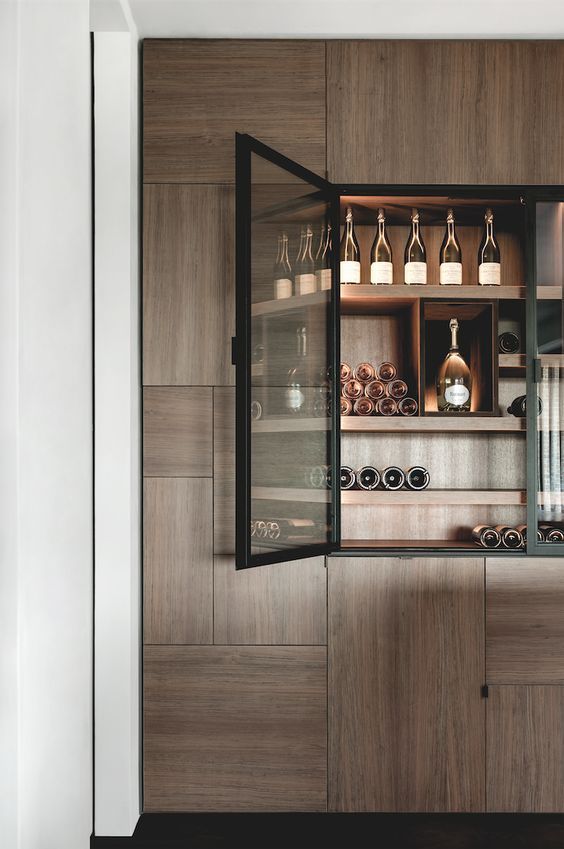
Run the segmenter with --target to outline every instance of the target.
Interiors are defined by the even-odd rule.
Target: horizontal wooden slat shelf
[[[256,486],[251,488],[251,497],[254,499],[298,502],[315,503],[329,503],[331,496],[330,490],[285,487]]]
[[[522,505],[526,504],[526,492],[519,490],[438,490],[428,489],[420,491],[403,489],[394,491],[376,490],[372,491],[358,490],[346,490],[341,492],[341,504],[346,505],[355,505],[386,506],[403,504],[423,506],[432,505]]]
[[[503,555],[516,556],[522,556],[526,553],[522,550],[500,549],[487,549],[479,546],[471,540],[393,539],[346,539],[341,542],[340,552],[344,553],[348,550],[381,550],[395,551],[408,549],[412,551],[422,551],[435,550],[443,552],[451,551],[460,552],[471,551],[472,553],[498,557]]]
[[[311,418],[284,417],[252,421],[251,434],[266,433],[312,432],[319,431],[328,431],[331,427],[331,419],[323,417]]]
[[[521,371],[525,369],[526,365],[526,358],[525,354],[503,354],[499,353],[499,366],[500,370],[511,371]]]
[[[258,302],[251,305],[251,314],[253,317],[276,314],[282,314],[296,310],[314,306],[327,305],[330,300],[330,292],[326,291],[321,291],[310,294],[294,296],[287,298]]]
[[[497,417],[480,417],[466,416],[458,418],[451,416],[408,417],[398,416],[387,417],[383,416],[364,417],[360,416],[346,416],[341,418],[341,431],[348,433],[393,432],[402,433],[443,432],[526,432],[526,419],[511,416]]]

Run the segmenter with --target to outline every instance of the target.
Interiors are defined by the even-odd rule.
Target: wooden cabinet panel
[[[234,306],[234,214],[233,191],[227,187],[213,186],[144,186],[143,304],[143,378],[146,385],[156,384],[193,386],[230,385],[234,384],[234,367],[231,363],[231,337],[235,334]]]
[[[490,686],[487,704],[487,810],[493,812],[562,812],[564,808],[564,688],[559,686],[506,686]]]
[[[323,557],[288,562],[269,567],[244,570],[236,573],[233,557],[216,557],[214,564],[214,643],[235,644],[326,645],[326,570]]]
[[[149,647],[145,649],[144,678],[144,811],[322,811],[326,809],[326,649],[319,647],[263,647],[231,648],[215,646],[203,648],[185,647]]]
[[[323,175],[325,168],[325,46],[324,41],[267,40],[145,40],[143,54],[144,182],[234,183],[235,132],[249,133],[314,171]]]
[[[488,683],[564,684],[564,558],[488,558],[486,562],[486,666]]]
[[[168,476],[203,477],[212,476],[212,389],[207,387],[145,387],[143,394],[143,417],[144,425],[143,448],[143,472],[145,476],[164,477]]]
[[[481,692],[484,676],[484,563],[482,558],[439,559],[335,558],[328,560],[329,741],[329,809],[335,811],[481,811],[485,803],[485,710]]]
[[[146,478],[144,484],[144,643],[213,643],[212,479],[180,478]]]
[[[512,41],[331,41],[327,42],[328,95],[327,148],[329,180],[368,183],[561,183],[564,179],[564,110],[554,108],[564,86],[564,46],[562,42]],[[542,116],[542,120],[532,121],[530,115]]]
[[[214,472],[214,553],[219,554],[234,554],[235,548],[235,389],[230,387],[215,387],[213,391],[213,432],[214,450],[213,454]]]

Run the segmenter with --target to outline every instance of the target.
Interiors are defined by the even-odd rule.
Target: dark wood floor
[[[133,838],[92,837],[92,849],[167,849],[564,849],[564,815],[454,814],[146,814],[141,817]]]

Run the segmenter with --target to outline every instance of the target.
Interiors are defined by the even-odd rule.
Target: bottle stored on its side
[[[436,381],[438,410],[442,412],[461,411],[469,411],[471,403],[471,389],[472,383],[470,370],[459,351],[457,335],[459,327],[457,318],[452,318],[449,323],[451,334],[451,345],[446,357],[439,369]]]
[[[518,336],[515,332],[507,331],[500,334],[498,338],[498,342],[499,352],[505,354],[513,354],[518,352],[520,347],[520,341]]]
[[[559,528],[553,526],[549,524],[540,524],[538,529],[542,532],[544,540],[547,542],[564,542],[564,532]]]
[[[501,544],[501,536],[498,530],[493,527],[485,525],[479,525],[472,530],[472,539],[481,546],[487,548],[498,548]]]
[[[351,489],[355,486],[356,482],[356,477],[355,473],[353,469],[347,466],[342,466],[340,472],[340,486],[342,490],[346,490]]]
[[[348,207],[346,213],[345,230],[341,241],[340,250],[340,280],[341,284],[360,284],[361,280],[360,251],[354,228],[352,208]]]
[[[351,415],[353,409],[352,402],[347,398],[342,396],[340,399],[340,416],[346,416]]]
[[[306,387],[307,379],[306,368],[307,346],[307,341],[306,326],[297,327],[296,334],[297,348],[295,365],[289,369],[285,397],[285,406],[287,411],[294,415],[304,415],[307,411]]]
[[[488,208],[485,214],[485,225],[484,232],[478,253],[478,283],[481,285],[500,285],[501,281],[500,264],[500,251],[494,236],[494,218],[492,210]]]
[[[262,404],[256,399],[251,401],[250,410],[251,420],[256,421],[261,420],[263,413],[263,409]]]
[[[371,250],[371,284],[376,285],[391,285],[393,281],[392,249],[386,233],[385,222],[385,211],[381,207],[378,211],[378,217],[377,232]]]
[[[365,393],[367,397],[374,401],[377,401],[385,395],[385,384],[378,379],[374,379],[367,383],[365,387]]]
[[[316,271],[317,289],[321,291],[326,290],[330,290],[332,285],[332,242],[331,225],[329,222],[325,228],[322,228],[321,240],[315,262],[316,266]]]
[[[423,285],[427,284],[427,274],[426,251],[420,230],[419,211],[413,208],[411,218],[411,231],[406,244],[404,255],[404,281],[406,285]]]
[[[399,401],[407,395],[408,387],[404,380],[399,379],[395,379],[387,384],[387,389],[389,396]]]
[[[516,417],[526,417],[526,407],[527,395],[522,395],[514,398],[507,410],[508,413]],[[542,413],[542,402],[540,397],[538,397],[538,414]]]
[[[311,226],[307,225],[305,232],[305,237],[304,246],[301,257],[296,268],[296,294],[300,295],[313,294],[316,290],[316,286],[315,265],[312,252],[313,231]]]
[[[439,281],[441,285],[462,285],[462,254],[455,230],[455,226],[454,213],[452,209],[448,209],[446,231],[440,251],[440,277]]]
[[[511,549],[517,549],[523,546],[523,540],[521,535],[517,529],[504,525],[496,525],[495,530],[500,534],[502,546]]]
[[[342,393],[344,397],[352,401],[354,401],[363,396],[364,392],[364,385],[359,381],[353,378],[342,385]]]
[[[352,369],[350,365],[344,362],[340,363],[340,381],[342,384],[345,383],[353,377]]]
[[[406,473],[406,486],[413,490],[423,490],[428,487],[430,480],[430,476],[428,470],[420,466],[413,466]]]
[[[418,410],[418,405],[416,400],[409,397],[405,397],[399,401],[398,406],[398,411],[401,415],[408,416],[412,416],[416,414]]]
[[[359,363],[354,370],[354,378],[364,384],[371,382],[375,376],[375,372],[374,368],[371,364],[367,362]]]
[[[388,396],[386,396],[379,399],[376,403],[376,412],[381,415],[386,416],[391,416],[395,415],[398,411],[398,404],[396,400]]]
[[[374,412],[374,402],[370,398],[366,397],[360,397],[355,401],[353,409],[355,414],[361,416],[371,416]]]
[[[381,488],[388,490],[400,490],[405,483],[405,475],[402,469],[398,467],[390,466],[381,472]]]
[[[380,475],[377,469],[371,466],[365,466],[357,471],[356,476],[357,483],[360,489],[371,491],[377,488],[380,483]]]
[[[516,527],[516,530],[521,534],[523,541],[523,546],[526,547],[527,537],[527,524],[521,524]],[[542,530],[539,528],[537,528],[537,541],[541,542],[545,540],[545,537]]]
[[[378,379],[379,379],[385,383],[388,383],[396,378],[397,372],[396,366],[389,362],[382,362],[376,370]]]
[[[278,253],[274,268],[274,285],[275,291],[274,293],[275,299],[281,299],[291,297],[293,292],[292,271],[288,256],[288,235],[284,232],[279,236]]]

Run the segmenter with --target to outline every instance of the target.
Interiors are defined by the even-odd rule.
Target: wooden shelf
[[[251,487],[251,497],[255,499],[296,502],[317,503],[329,503],[331,499],[331,492],[328,490],[303,488],[281,487],[273,487],[264,486],[260,487]]]
[[[286,417],[261,419],[252,422],[251,429],[251,434],[264,433],[314,432],[317,431],[327,431],[331,429],[331,419],[323,417],[312,418]]]
[[[418,491],[403,489],[394,491],[378,490],[371,491],[357,490],[347,490],[341,491],[341,505],[352,505],[386,506],[395,505],[415,505],[419,506],[444,505],[512,505],[522,506],[526,504],[526,492],[521,490],[437,490],[429,489]]]
[[[347,550],[376,550],[380,551],[385,550],[395,551],[400,550],[421,551],[436,550],[442,553],[452,551],[457,553],[469,551],[476,555],[500,557],[500,555],[519,556],[524,556],[526,552],[522,549],[488,549],[478,545],[472,540],[431,540],[425,539],[421,540],[415,539],[386,540],[376,539],[347,539],[341,541],[340,552],[345,554]]]
[[[518,353],[516,354],[503,354],[499,353],[499,371],[510,372],[524,373],[526,366],[526,355]]]
[[[251,315],[254,317],[288,313],[308,307],[326,305],[330,302],[331,292],[325,290],[306,295],[293,296],[288,298],[259,302],[251,305]]]
[[[369,417],[353,416],[341,417],[341,431],[345,433],[395,432],[400,433],[447,432],[525,432],[527,420],[510,416],[499,417],[495,416],[466,416],[458,418],[451,416],[408,417],[400,416],[373,416]]]

